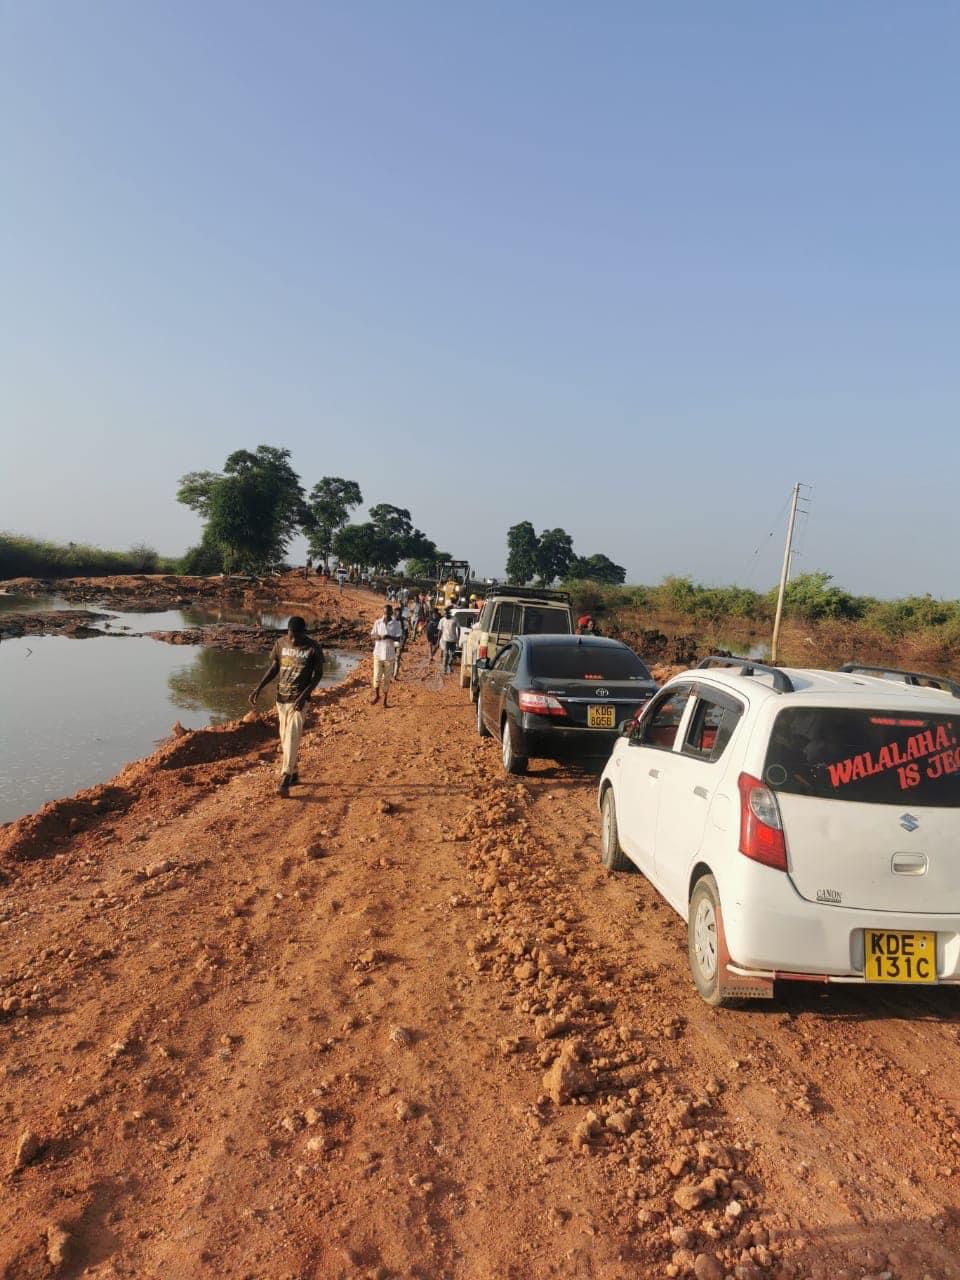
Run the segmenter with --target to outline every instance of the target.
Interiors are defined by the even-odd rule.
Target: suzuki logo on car
[[[917,830],[920,824],[918,819],[908,812],[900,817],[900,824],[903,829],[909,832]]]
[[[605,697],[609,696],[609,690],[605,688],[596,688],[594,692],[595,692],[595,696],[601,697]]]

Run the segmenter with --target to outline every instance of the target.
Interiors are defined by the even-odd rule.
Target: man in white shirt
[[[442,651],[443,668],[443,674],[448,674],[452,672],[455,651],[457,646],[459,630],[459,625],[453,617],[451,609],[447,608],[441,621],[439,633]]]
[[[399,648],[403,635],[401,623],[394,619],[392,606],[386,603],[382,617],[376,620],[371,631],[371,636],[374,640],[373,659],[372,704],[379,702],[381,685],[383,690],[383,707],[386,708],[389,684],[395,671]]]

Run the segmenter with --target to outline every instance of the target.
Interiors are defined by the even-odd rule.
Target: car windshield
[[[956,716],[880,710],[790,707],[780,711],[774,722],[764,767],[764,780],[772,789],[793,794],[852,801],[922,807],[960,807],[960,710]]]
[[[533,647],[528,661],[532,676],[543,678],[622,681],[651,681],[651,676],[640,658],[628,648],[602,645],[556,644]]]
[[[477,611],[467,610],[458,610],[453,613],[453,618],[459,626],[470,626],[476,621],[477,615]]]
[[[570,634],[571,630],[569,613],[566,609],[558,608],[549,608],[527,605],[524,610],[522,634]]]

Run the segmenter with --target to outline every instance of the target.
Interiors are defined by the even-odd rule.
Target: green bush
[[[142,543],[136,545],[126,552],[111,551],[85,544],[71,543],[64,545],[3,532],[0,536],[0,580],[19,577],[55,578],[77,576],[103,576],[144,573],[176,572],[177,561],[161,558],[155,550]]]

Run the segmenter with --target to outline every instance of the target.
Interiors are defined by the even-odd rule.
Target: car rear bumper
[[[734,974],[767,978],[863,983],[865,929],[892,931],[933,931],[937,937],[937,981],[960,982],[960,918],[957,914],[905,913],[865,910],[813,903],[801,897],[786,874],[743,860],[739,884],[719,885],[730,968]]]
[[[559,754],[585,756],[608,757],[618,736],[617,731],[564,726],[545,717],[524,713],[522,717],[522,730],[525,756],[552,757]]]

